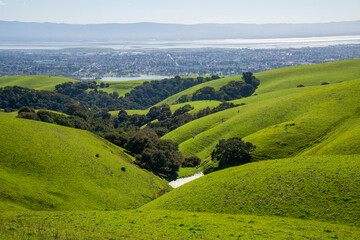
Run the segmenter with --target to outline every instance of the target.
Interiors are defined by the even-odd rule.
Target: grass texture
[[[167,183],[154,175],[139,168],[132,163],[133,159],[124,153],[122,149],[113,145],[89,132],[46,123],[23,119],[17,119],[5,113],[0,113],[0,165],[0,210],[22,209],[43,210],[80,210],[129,209],[136,208],[154,199],[169,189]]]

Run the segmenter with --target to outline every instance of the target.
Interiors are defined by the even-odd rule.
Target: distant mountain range
[[[337,36],[342,35],[360,35],[360,21],[339,22],[308,24],[203,24],[186,25],[182,24],[144,23],[108,24],[67,24],[45,23],[32,23],[18,22],[0,21],[0,41],[54,41],[58,42],[65,41],[137,41],[160,40],[198,40],[246,38],[270,38],[305,37]]]

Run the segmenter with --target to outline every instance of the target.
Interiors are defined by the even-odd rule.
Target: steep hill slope
[[[59,77],[43,76],[13,76],[9,77],[0,77],[0,87],[11,86],[17,86],[34,89],[39,90],[54,90],[56,85],[67,82],[72,82],[76,81],[76,80],[68,78]]]
[[[257,145],[255,153],[260,159],[288,157],[296,154],[300,154],[305,150],[314,146],[324,140],[325,136],[341,126],[348,119],[355,119],[354,126],[355,128],[359,117],[360,101],[359,95],[360,89],[360,79],[323,86],[319,88],[309,88],[279,97],[266,98],[262,100],[260,96],[253,96],[261,100],[213,114],[191,122],[175,130],[164,136],[165,139],[171,139],[180,144],[180,149],[186,156],[196,154],[203,159],[210,154],[219,140],[223,138],[240,137]],[[349,153],[360,153],[358,148],[353,148]],[[341,150],[330,153],[333,154],[342,154]],[[356,141],[360,140],[358,136],[354,136]]]
[[[152,209],[158,209],[223,213],[283,216],[304,219],[312,219],[360,226],[360,176],[359,172],[360,162],[360,155],[336,155],[332,156],[323,156],[303,157],[257,162],[222,170],[202,177],[180,187],[142,207],[141,210]]]
[[[0,113],[0,194],[0,205],[2,210],[7,209],[58,210],[112,209],[127,209],[136,208],[150,201],[168,189],[166,182],[132,164],[132,159],[123,152],[123,150],[88,132],[46,123],[22,119],[17,119],[4,113]]]

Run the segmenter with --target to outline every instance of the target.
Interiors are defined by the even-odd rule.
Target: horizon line
[[[276,22],[270,23],[242,23],[238,22],[232,23],[216,23],[212,22],[204,23],[182,23],[160,22],[148,22],[144,21],[136,22],[114,22],[92,23],[75,23],[55,22],[51,22],[43,21],[45,22],[28,21],[8,20],[4,20],[0,19],[1,22],[22,23],[46,24],[73,25],[101,25],[122,24],[151,24],[184,25],[189,25],[187,26],[196,25],[235,25],[239,24],[246,25],[297,25],[318,24],[343,23],[354,22],[360,22],[360,19],[356,20],[333,21],[325,22],[312,22],[288,23],[283,22],[275,23]]]

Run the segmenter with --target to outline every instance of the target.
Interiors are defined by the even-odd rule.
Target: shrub
[[[34,112],[20,112],[18,116],[16,117],[21,118],[23,118],[33,120],[40,120],[36,113]]]
[[[184,159],[184,162],[182,163],[182,167],[195,167],[199,165],[200,165],[201,161],[201,159],[197,156],[195,155]]]
[[[19,114],[23,112],[35,112],[34,109],[26,106],[22,106],[18,111],[18,115]]]

